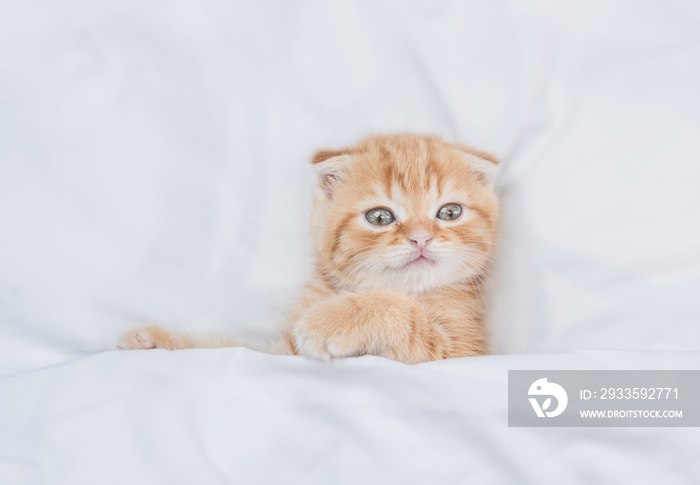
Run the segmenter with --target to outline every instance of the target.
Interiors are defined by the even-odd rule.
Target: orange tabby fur
[[[305,355],[323,359],[372,354],[408,363],[487,354],[488,346],[483,321],[483,307],[480,297],[497,230],[498,202],[492,184],[498,162],[489,155],[461,145],[447,143],[436,137],[401,134],[369,137],[357,145],[339,150],[323,150],[316,153],[312,162],[318,174],[311,220],[315,259],[315,270],[290,317],[282,338],[271,352]],[[119,348],[180,348],[233,346],[234,342],[226,338],[198,338],[185,333],[167,332],[157,327],[134,328],[120,337]],[[393,223],[380,227],[371,225],[365,218],[366,211],[378,207],[389,209],[397,218]],[[447,221],[436,218],[437,211],[447,203],[459,203],[464,209],[457,220]],[[428,260],[410,262],[424,251]]]

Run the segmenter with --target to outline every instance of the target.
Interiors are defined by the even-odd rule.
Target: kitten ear
[[[475,150],[465,146],[459,145],[453,145],[458,151],[468,165],[471,171],[478,175],[481,180],[491,189],[494,185],[498,171],[499,161],[493,156],[487,153]]]
[[[329,201],[333,198],[333,192],[340,181],[345,170],[352,158],[349,150],[322,150],[315,153],[312,159],[312,163],[317,175],[317,185]]]

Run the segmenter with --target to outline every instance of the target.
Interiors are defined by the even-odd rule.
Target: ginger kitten
[[[304,355],[323,359],[373,354],[408,363],[486,354],[488,345],[483,322],[483,309],[480,295],[496,236],[499,207],[493,184],[498,162],[490,155],[460,145],[448,143],[436,137],[401,134],[369,137],[357,145],[338,150],[321,150],[311,160],[318,175],[311,219],[315,266],[311,279],[304,289],[279,342],[270,351],[274,353]],[[203,338],[180,332],[168,332],[156,326],[131,329],[120,337],[118,349],[218,347],[237,345],[226,337]]]

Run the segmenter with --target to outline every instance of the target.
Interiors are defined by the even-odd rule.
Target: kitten
[[[483,322],[483,308],[480,296],[496,236],[499,207],[493,184],[498,162],[490,155],[460,145],[448,143],[436,137],[400,134],[369,137],[357,145],[338,150],[321,150],[314,155],[312,163],[318,175],[311,220],[311,228],[315,258],[315,269],[288,321],[288,325],[272,353],[304,355],[324,359],[372,354],[408,363],[487,354],[487,340]],[[234,346],[234,342],[226,337],[203,338],[153,327],[135,328],[121,336],[118,349],[211,347]]]

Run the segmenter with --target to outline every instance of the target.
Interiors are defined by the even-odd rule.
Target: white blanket
[[[692,484],[700,477],[698,429],[694,428],[507,428],[507,369],[697,368],[700,352],[641,352],[580,351],[572,353],[471,358],[408,366],[372,356],[324,363],[305,358],[270,356],[244,349],[208,350],[111,352],[97,355],[0,381],[0,475],[3,484],[176,484],[295,483],[442,484],[453,483],[554,484],[581,483]]]

